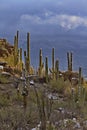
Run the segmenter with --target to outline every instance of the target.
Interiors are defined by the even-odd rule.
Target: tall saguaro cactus
[[[14,36],[14,65],[16,66],[18,63],[18,58],[19,60],[18,53],[18,40],[19,36],[19,32],[18,30],[16,36]]]
[[[46,83],[48,83],[48,58],[46,56],[45,61],[45,71]]]
[[[16,34],[17,40],[17,48],[18,48],[19,36],[19,31],[17,29],[17,36]]]
[[[56,62],[54,56],[55,58],[55,53],[54,55],[55,51],[53,47],[52,49],[52,69],[49,69],[52,74],[52,79],[55,80],[56,78],[56,81],[59,77],[59,61],[57,59]]]
[[[55,79],[55,65],[54,61],[55,61],[54,55],[54,51],[55,51],[53,47],[52,49],[52,69],[50,69],[50,71],[52,74],[52,78]]]
[[[30,33],[27,33],[27,70],[29,73],[30,75]]]
[[[17,38],[18,37],[14,36],[14,66],[16,66],[18,61],[18,49],[17,42]]]
[[[39,58],[39,65],[41,68],[42,64],[42,49],[40,49]]]
[[[26,69],[27,67],[27,63],[26,59],[27,55],[25,50],[24,52],[24,58],[25,70],[28,70]]]
[[[56,80],[59,79],[59,62],[60,61],[56,60],[55,65],[55,74]]]
[[[83,68],[79,67],[79,77],[78,90],[78,100],[80,101],[81,100],[82,92],[82,82],[81,84],[82,80],[81,82],[82,76],[82,69]]]
[[[42,74],[42,70],[44,66],[43,64],[42,57],[42,49],[40,49],[39,56],[39,75],[41,78]]]
[[[22,48],[20,48],[20,62],[22,62]]]
[[[70,52],[67,52],[67,56],[68,66],[68,71],[72,71],[72,52],[68,53]]]
[[[30,64],[30,33],[27,33],[27,56]]]

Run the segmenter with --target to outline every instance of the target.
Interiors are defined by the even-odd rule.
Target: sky
[[[68,30],[72,30],[77,28],[81,26],[82,27],[87,28],[87,0],[0,0],[0,34],[1,36],[5,36],[7,34],[13,34],[17,31],[15,30],[21,30],[21,32],[27,32],[36,33],[41,31],[41,29],[43,30],[52,28],[53,27],[57,28],[59,26]]]

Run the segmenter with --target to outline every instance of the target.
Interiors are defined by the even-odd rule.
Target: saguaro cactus
[[[20,62],[22,62],[22,48],[20,48]]]
[[[58,80],[59,78],[59,61],[57,59],[55,62],[55,66],[54,71],[50,69],[49,69],[52,74],[52,76],[55,76],[51,78],[53,78],[53,80]]]
[[[55,65],[55,74],[56,80],[59,79],[59,62],[60,61],[56,60]]]
[[[41,78],[42,74],[42,70],[44,66],[42,59],[42,49],[40,49],[39,56],[39,75]]]
[[[48,58],[46,56],[45,61],[45,71],[46,83],[48,83]]]
[[[17,37],[16,35],[17,39],[17,47],[18,49],[18,45],[19,37],[19,31],[17,29]]]
[[[55,51],[53,47],[52,49],[52,69],[50,69],[50,71],[52,74],[52,78],[55,79],[55,65],[54,61],[55,61],[54,55],[54,51]]]
[[[42,64],[42,49],[40,49],[39,58],[39,65],[41,68]]]
[[[18,50],[17,41],[17,37],[15,35],[14,40],[14,65],[16,66],[18,62]]]
[[[82,70],[80,66],[79,68],[79,77],[78,90],[78,100],[80,101],[81,100],[82,92],[82,82],[81,84],[82,80],[81,82],[82,77],[81,74],[82,74]]]
[[[55,62],[54,64],[55,61],[55,57],[54,59],[55,55],[54,57],[55,53],[54,55],[55,51],[53,47],[52,49],[52,76],[54,80],[55,78],[55,72],[54,74],[55,66]]]
[[[27,59],[28,67],[27,65],[27,70],[30,74],[30,33],[27,33]]]
[[[68,66],[68,71],[72,71],[72,53],[70,52],[71,53],[67,52],[67,56]]]
[[[26,59],[27,59],[26,51],[24,51],[24,60],[25,70],[28,70],[26,69],[27,67],[27,63]]]
[[[18,53],[18,41],[19,35],[19,31],[17,31],[17,33],[15,37],[14,38],[14,65],[16,66],[18,63],[18,58],[19,60]]]

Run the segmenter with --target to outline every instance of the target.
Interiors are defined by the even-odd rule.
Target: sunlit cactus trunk
[[[45,71],[46,83],[48,83],[48,58],[46,56],[45,61]]]
[[[71,53],[67,52],[67,56],[68,66],[68,71],[72,71],[72,53],[70,52]]]

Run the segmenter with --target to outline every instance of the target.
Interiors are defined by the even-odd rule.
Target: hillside
[[[13,54],[13,46],[11,45],[10,44],[6,39],[0,39],[0,58],[8,57],[9,55]]]
[[[16,51],[16,56],[15,54],[14,47],[17,51],[19,49],[12,46],[4,39],[0,39],[0,58],[1,64],[3,60],[8,63],[7,64],[1,72],[0,76],[0,130],[16,130],[20,129],[27,130],[58,130],[69,130],[67,129],[76,130],[87,130],[87,83],[83,78],[81,75],[81,68],[79,68],[79,73],[72,70],[72,54],[71,52],[67,53],[68,65],[68,70],[63,72],[59,70],[58,61],[56,61],[56,65],[55,68],[49,69],[50,73],[49,76],[46,71],[46,73],[45,77],[40,74],[43,74],[42,68],[42,64],[39,65],[41,71],[35,75],[31,75],[29,72],[29,76],[25,73],[29,71],[25,61],[26,68],[27,70],[23,69],[21,66],[23,65],[18,62],[14,67],[14,62],[18,52]],[[47,61],[45,70],[47,70],[48,66]],[[42,57],[41,52],[40,54],[40,62]],[[53,47],[52,52],[55,51]],[[52,53],[53,58],[54,57],[54,53]],[[18,69],[22,68],[20,71]],[[2,72],[3,70],[6,72]],[[14,51],[14,56],[13,54]]]

